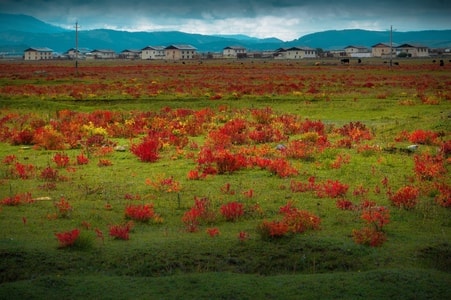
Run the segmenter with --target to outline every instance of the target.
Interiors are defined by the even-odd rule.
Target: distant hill
[[[386,43],[390,43],[390,31],[373,31],[353,29],[347,30],[331,30],[317,33],[309,34],[288,43],[290,45],[307,45],[311,47],[314,45],[314,48],[323,48],[324,50],[341,49],[350,45],[370,47],[381,42]],[[432,48],[451,47],[451,30],[430,30],[426,31],[421,31],[401,32],[393,31],[392,36],[393,42],[398,44],[409,43],[421,44]]]
[[[22,15],[6,14],[0,13],[0,31],[16,31],[34,33],[55,33],[64,32],[69,31],[57,26],[51,25],[47,23],[41,21],[31,16],[26,15]]]
[[[94,30],[81,30],[78,35],[80,48],[97,49],[109,49],[119,52],[126,49],[141,49],[149,45],[156,46],[167,46],[173,44],[188,44],[192,45],[202,52],[219,52],[228,46],[242,46],[251,51],[256,50],[274,50],[282,47],[303,46],[314,48],[321,48],[325,50],[342,49],[349,45],[370,47],[380,42],[389,42],[389,31],[347,30],[333,30],[309,34],[292,41],[284,42],[276,38],[269,38],[261,39],[240,34],[234,35],[212,35],[192,34],[175,31],[147,32],[132,32],[102,29]],[[47,47],[61,53],[75,47],[75,31],[48,24],[30,16],[22,15],[0,14],[0,52],[8,52],[8,49],[14,49],[15,52],[24,50],[29,47]],[[393,32],[393,43],[412,43],[421,44],[433,48],[451,47],[451,30],[443,30],[439,31]]]

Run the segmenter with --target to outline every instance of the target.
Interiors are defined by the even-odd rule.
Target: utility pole
[[[77,74],[78,76],[78,50],[79,52],[78,47],[78,30],[79,26],[78,25],[78,21],[76,21],[75,25],[75,29],[76,33],[75,40],[76,47],[75,48],[75,66]]]
[[[390,70],[392,67],[392,24],[390,27]]]

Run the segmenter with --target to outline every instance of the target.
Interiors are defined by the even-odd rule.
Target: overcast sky
[[[391,24],[396,31],[406,31],[436,29],[451,29],[451,0],[358,0],[331,0],[226,0],[222,1],[188,0],[175,0],[171,1],[159,0],[0,0],[0,12],[31,15],[47,23],[73,29],[77,20],[82,30],[101,28],[132,31],[161,31],[176,30],[190,33],[211,34],[244,34],[255,37],[276,37],[286,41],[292,40],[313,32],[337,29],[352,29],[389,30]]]

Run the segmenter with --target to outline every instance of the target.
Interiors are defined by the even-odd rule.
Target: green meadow
[[[451,231],[450,196],[451,69],[430,67],[426,61],[405,61],[392,70],[376,61],[364,66],[345,66],[329,63],[313,66],[314,61],[301,64],[254,62],[206,62],[198,72],[194,64],[144,63],[138,75],[127,69],[129,65],[136,67],[137,62],[123,63],[124,71],[104,73],[95,68],[107,68],[115,62],[82,64],[77,76],[66,62],[53,63],[44,76],[32,70],[46,70],[46,64],[6,64],[0,80],[0,202],[0,299],[445,299],[451,297]],[[238,132],[223,129],[233,120],[242,120],[247,126],[243,133],[267,127],[284,136],[260,141],[248,138],[242,143],[223,144],[229,154],[245,156],[254,163],[194,178],[188,176],[192,170],[202,171],[198,156],[219,131],[224,135],[213,141],[216,145]],[[289,205],[319,218],[319,228],[275,236],[262,233],[262,223],[283,220],[280,208]],[[366,211],[363,205],[370,202],[389,211],[389,222],[376,228],[385,240],[376,246],[357,242],[353,232],[368,225],[362,215]],[[166,139],[160,143],[157,161],[142,162],[132,151],[134,145],[139,145],[150,130],[159,130],[163,127],[188,142],[179,148]],[[286,158],[294,172],[286,176],[260,165],[259,159],[285,158],[277,146],[290,146],[293,141],[312,141],[317,143],[304,156]],[[43,138],[39,130],[60,130],[64,125],[80,135],[101,133],[103,144],[93,146],[77,141],[60,149],[51,149],[48,136]],[[300,192],[293,189],[294,184],[306,185],[313,177],[317,189],[333,181],[347,185],[346,191],[337,197],[320,195],[314,188]],[[208,216],[196,221],[194,230],[189,230],[183,217],[195,206],[195,199],[208,199]],[[150,204],[158,217],[143,221],[134,220],[124,213],[128,206]],[[406,185],[418,191],[412,206],[394,204],[392,196]],[[241,204],[246,212],[230,221],[220,211],[229,202]],[[110,227],[132,221],[133,225],[126,240],[110,236]],[[80,234],[74,244],[62,247],[55,234],[78,229]],[[283,79],[297,85],[287,92],[257,91],[257,86],[281,85]],[[308,119],[324,126],[320,135],[299,129]],[[73,94],[76,85],[81,88],[102,82],[102,93],[92,88],[89,95]],[[106,112],[119,117],[106,126],[94,125]],[[35,137],[21,144],[14,136],[28,128]],[[11,204],[5,200],[30,193],[32,201]],[[54,160],[57,153],[69,158],[68,165],[58,166]],[[153,80],[161,85],[159,93],[146,94]],[[237,87],[241,73],[253,85]],[[133,122],[137,133],[118,134],[113,128],[131,130]],[[196,123],[192,119],[205,112],[209,113],[202,122]],[[184,81],[194,92],[176,90]],[[69,202],[70,208],[62,214],[61,198]],[[17,167],[32,165],[22,178]],[[338,205],[341,199],[353,204],[348,210]],[[89,160],[86,164],[76,164],[81,153]],[[349,137],[342,133],[351,126],[358,126]],[[418,160],[428,158],[423,171],[419,170]],[[328,139],[326,145],[318,146],[321,135]],[[188,134],[188,122],[193,122],[194,134]],[[38,95],[39,87],[54,91]],[[43,173],[47,168],[57,172],[51,176]],[[422,139],[417,136],[425,132],[432,138]],[[412,144],[419,145],[415,151],[407,149]],[[212,81],[221,91],[211,90]],[[178,185],[165,185],[168,178]],[[214,147],[213,155],[225,149]],[[17,92],[22,85],[27,92]],[[218,161],[213,166],[220,170]]]

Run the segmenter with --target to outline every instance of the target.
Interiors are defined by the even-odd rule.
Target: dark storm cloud
[[[33,1],[21,0],[0,0],[0,11],[6,13],[18,13],[31,15],[47,22],[68,27],[78,20],[87,29],[102,27],[129,30],[178,30],[202,33],[242,33],[258,36],[276,36],[287,39],[298,37],[303,33],[332,29],[359,28],[377,30],[384,30],[393,24],[401,31],[428,29],[451,29],[451,0],[439,0],[422,1],[414,0],[397,0],[361,1],[349,0],[341,1],[319,0],[239,0],[217,1],[194,0],[186,1],[122,0],[37,0]]]

